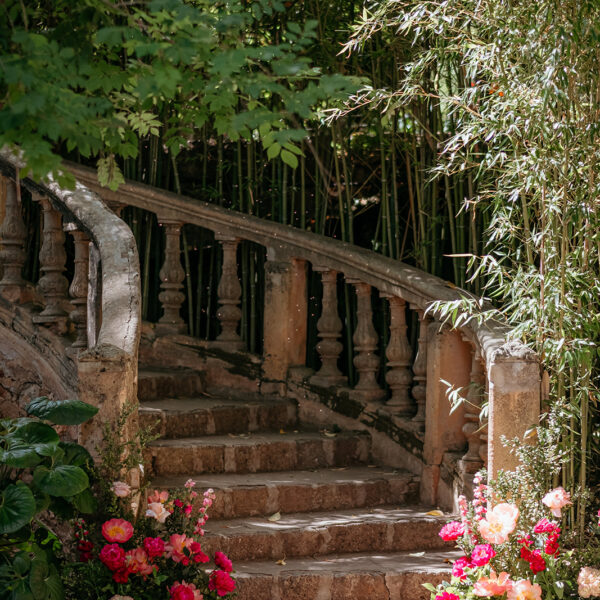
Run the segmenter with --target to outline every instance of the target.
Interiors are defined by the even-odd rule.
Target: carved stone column
[[[467,451],[460,461],[460,467],[463,472],[468,473],[474,473],[481,468],[482,462],[479,454],[481,443],[481,437],[480,414],[482,395],[485,383],[485,376],[479,351],[475,349],[472,356],[472,363],[470,377],[470,384],[467,392],[464,418],[465,422],[462,428],[463,433],[467,439],[468,447]]]
[[[406,303],[402,298],[388,294],[381,295],[388,299],[391,314],[390,335],[386,351],[387,365],[386,381],[390,387],[392,395],[387,404],[394,414],[401,416],[411,416],[415,413],[414,403],[410,396],[410,389],[412,381],[411,365],[412,361],[412,349],[407,337],[406,311]]]
[[[353,339],[356,355],[353,362],[358,372],[359,380],[353,391],[353,395],[368,401],[377,401],[382,399],[386,393],[379,386],[376,380],[376,376],[379,368],[379,358],[375,352],[378,342],[378,337],[373,324],[371,298],[371,285],[357,280],[348,280],[354,285],[357,296],[357,324]]]
[[[430,318],[424,315],[424,310],[417,309],[419,321],[419,330],[418,349],[413,366],[414,380],[414,385],[412,390],[412,394],[417,404],[417,411],[412,421],[424,424],[425,420],[426,398],[427,350],[427,331],[430,320]]]
[[[217,316],[221,324],[221,332],[216,340],[217,344],[227,350],[239,350],[243,348],[244,344],[237,330],[241,317],[240,300],[242,291],[238,275],[237,250],[239,239],[233,237],[216,235],[215,239],[221,242],[223,251],[222,272],[217,291],[220,306],[217,312]],[[265,315],[265,320],[269,320],[269,315]]]
[[[342,330],[342,322],[338,314],[337,291],[337,272],[326,268],[314,266],[313,270],[320,272],[323,287],[322,302],[322,312],[317,324],[318,335],[321,340],[315,345],[321,359],[321,369],[310,379],[314,384],[329,386],[343,384],[346,379],[339,370],[337,364],[340,355],[343,349],[343,345],[339,340]]]
[[[3,269],[2,278],[0,282],[0,293],[11,302],[21,303],[27,301],[24,292],[27,286],[21,275],[23,266],[26,260],[25,245],[26,230],[21,213],[21,205],[18,199],[16,182],[0,176],[0,195],[4,195],[5,203],[5,212],[4,219],[0,228],[0,264]]]
[[[74,275],[69,290],[74,308],[69,317],[75,326],[76,332],[76,339],[70,348],[76,352],[82,349],[86,349],[88,345],[87,328],[87,312],[89,261],[89,250],[90,244],[87,234],[76,229],[72,224],[65,228],[73,236],[75,253],[74,260]]]
[[[157,332],[163,334],[170,334],[183,333],[188,329],[180,315],[180,311],[185,298],[182,292],[185,273],[181,263],[181,255],[180,236],[182,223],[159,218],[159,222],[163,227],[165,234],[165,250],[163,264],[159,274],[161,281],[161,291],[159,295],[159,300],[163,309],[163,314],[159,320],[157,327]]]
[[[48,198],[42,196],[35,198],[41,203],[43,211],[43,241],[39,256],[41,277],[38,283],[45,302],[45,308],[40,314],[33,318],[34,322],[49,327],[61,335],[67,332],[67,319],[68,313],[64,306],[68,303],[67,294],[69,283],[64,275],[66,258],[65,243],[65,238],[62,226],[62,214],[55,209]]]

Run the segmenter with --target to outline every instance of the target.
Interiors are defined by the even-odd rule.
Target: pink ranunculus
[[[542,600],[542,590],[539,584],[533,584],[528,580],[522,579],[512,584],[508,589],[507,600]]]
[[[216,591],[218,596],[224,596],[234,591],[236,586],[235,582],[228,573],[222,570],[216,570],[211,573],[208,586],[211,591]]]
[[[435,600],[460,600],[459,596],[455,594],[444,591],[442,594],[439,594],[435,596]]]
[[[132,573],[138,573],[145,577],[153,572],[154,566],[149,563],[149,558],[144,549],[138,547],[127,552],[125,558],[125,564],[128,570]]]
[[[147,500],[148,504],[157,503],[165,503],[168,499],[169,493],[165,491],[154,490],[153,493],[148,496]]]
[[[165,550],[165,544],[163,540],[159,537],[146,537],[143,542],[144,548],[146,552],[150,558],[157,558],[162,556]]]
[[[444,541],[453,541],[457,539],[464,534],[465,530],[464,525],[460,522],[454,521],[449,523],[448,523],[440,530],[439,535]]]
[[[561,509],[566,506],[572,504],[569,492],[565,491],[563,487],[558,487],[547,493],[542,500],[542,501],[551,511],[555,517],[561,517]]]
[[[193,488],[196,484],[195,481],[190,478],[190,479],[187,480],[184,485],[185,488],[189,489]]]
[[[158,502],[154,502],[149,504],[146,513],[145,513],[147,517],[154,518],[160,523],[164,523],[171,513],[166,509],[162,503]]]
[[[497,554],[490,544],[480,544],[475,546],[472,552],[471,557],[471,561],[474,565],[479,566],[483,566],[489,563],[489,561]]]
[[[578,576],[578,593],[581,597],[586,598],[600,596],[600,570],[590,567],[583,567]]]
[[[134,529],[131,523],[123,519],[114,518],[107,521],[102,525],[102,534],[107,541],[113,543],[125,543],[132,537]]]
[[[126,482],[116,481],[111,485],[111,489],[115,495],[122,498],[128,496],[131,492],[131,488]]]
[[[558,524],[552,521],[550,521],[546,518],[543,518],[537,522],[533,530],[535,534],[546,533],[551,533],[558,529],[559,529]]]
[[[465,569],[470,568],[474,566],[467,557],[462,557],[455,560],[453,564],[452,571],[452,575],[462,580],[466,579],[467,574],[465,573]]]
[[[501,596],[508,590],[512,583],[507,572],[501,572],[498,576],[492,568],[489,577],[482,577],[477,581],[473,587],[473,592],[475,596],[482,597]]]
[[[214,561],[217,567],[228,573],[232,572],[233,568],[232,561],[223,552],[217,551],[214,556]]]
[[[478,525],[480,534],[487,542],[495,544],[501,544],[507,541],[511,533],[515,530],[517,521],[519,516],[519,510],[514,504],[502,503],[495,506],[492,510],[487,513],[486,518],[481,520]]]
[[[101,550],[99,556],[100,561],[108,568],[112,571],[116,571],[124,568],[125,562],[125,550],[117,544],[114,543],[105,545]]]

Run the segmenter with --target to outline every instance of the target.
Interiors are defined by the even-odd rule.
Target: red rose
[[[544,550],[546,554],[550,555],[554,555],[558,552],[559,548],[559,534],[554,534],[550,536],[546,542]]]
[[[233,569],[232,561],[223,553],[219,551],[215,552],[214,560],[216,565],[225,572],[230,573]]]
[[[226,571],[218,570],[211,573],[208,587],[211,590],[216,590],[219,596],[224,596],[234,591],[236,585],[234,581]]]
[[[118,570],[114,572],[113,577],[114,581],[118,583],[127,583],[128,581],[128,577],[130,573],[127,569],[123,568]]]
[[[529,561],[529,565],[534,574],[546,570],[546,564],[545,560],[542,556],[540,550],[536,549],[536,550],[532,551],[530,555]]]
[[[177,582],[170,590],[170,596],[171,600],[194,600],[195,597],[194,590],[192,587],[184,583],[178,584]]]
[[[161,557],[163,555],[165,548],[165,543],[161,538],[157,537],[146,537],[143,542],[144,548],[148,556],[151,558]]]
[[[116,571],[123,568],[125,563],[125,552],[122,547],[117,544],[106,544],[99,553],[99,558],[104,565],[108,567],[112,571]]]

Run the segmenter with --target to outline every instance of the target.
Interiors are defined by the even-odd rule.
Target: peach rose
[[[519,510],[514,504],[502,503],[497,505],[490,511],[486,514],[486,518],[479,521],[479,531],[482,536],[487,542],[495,544],[501,544],[507,541],[510,534],[515,530],[517,521],[519,516]]]
[[[167,491],[154,490],[152,494],[147,497],[148,504],[157,503],[165,503],[167,500],[169,495]]]
[[[155,518],[159,523],[164,523],[171,513],[166,509],[162,503],[158,502],[154,502],[149,504],[148,509],[145,513],[147,517]]]
[[[542,590],[539,584],[533,584],[528,580],[520,580],[512,584],[508,590],[507,600],[542,600]]]
[[[570,498],[570,494],[565,491],[563,487],[558,487],[547,493],[542,500],[543,504],[550,508],[554,516],[561,517],[561,509],[566,506],[572,504]]]
[[[111,489],[116,496],[121,497],[127,497],[131,492],[131,488],[126,482],[116,481],[111,485]]]
[[[473,591],[474,595],[481,597],[501,596],[510,588],[512,583],[507,572],[501,572],[500,575],[496,575],[495,571],[491,568],[490,577],[482,577],[474,584]]]

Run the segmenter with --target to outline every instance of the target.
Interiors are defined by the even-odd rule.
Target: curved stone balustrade
[[[430,500],[435,501],[440,469],[450,455],[457,456],[458,468],[467,474],[481,466],[481,455],[492,473],[514,465],[514,459],[500,442],[501,436],[516,437],[538,420],[540,400],[539,364],[532,350],[516,342],[507,343],[507,329],[498,323],[470,321],[456,332],[438,322],[431,302],[458,300],[469,294],[440,279],[400,262],[353,245],[129,181],[114,192],[98,185],[95,171],[74,164],[67,165],[77,178],[111,205],[129,205],[156,213],[159,222],[189,224],[213,231],[223,248],[223,269],[218,291],[222,332],[215,343],[235,350],[241,345],[238,333],[240,293],[235,252],[239,240],[248,240],[267,248],[265,309],[270,325],[264,332],[263,377],[285,386],[290,367],[303,365],[306,346],[306,264],[311,262],[314,272],[320,273],[323,286],[322,313],[317,325],[319,339],[316,348],[322,362],[321,370],[306,379],[306,384],[329,392],[345,385],[337,364],[342,350],[341,327],[337,313],[336,274],[341,273],[347,283],[352,283],[357,295],[357,326],[353,333],[358,384],[349,393],[377,418],[389,414],[411,440],[411,453],[420,455],[425,464],[424,477],[430,481]],[[389,301],[391,318],[390,333],[385,353],[387,372],[383,377],[392,392],[387,402],[376,378],[380,363],[377,348],[379,339],[372,325],[371,289]],[[406,336],[406,310],[416,311],[420,323],[416,357],[412,352]],[[450,413],[445,381],[468,392],[466,407]],[[488,395],[489,424],[479,423],[479,410],[484,392]],[[164,302],[164,314],[172,314],[172,306]],[[173,252],[165,254],[165,262],[173,263]]]
[[[3,148],[0,152],[0,174],[4,177],[6,214],[0,233],[0,243],[5,248],[0,254],[3,275],[0,281],[0,294],[13,303],[31,307],[30,321],[47,330],[46,338],[53,341],[55,348],[61,347],[74,359],[72,388],[77,390],[81,399],[99,406],[100,411],[92,421],[80,426],[79,439],[93,451],[101,440],[102,422],[114,422],[124,404],[137,402],[137,362],[140,333],[140,280],[138,255],[133,236],[124,222],[109,210],[97,194],[77,182],[75,190],[67,190],[51,179],[44,183],[36,182],[26,177],[16,182],[20,161],[9,151]],[[21,220],[20,186],[30,191],[33,201],[39,202],[43,209],[42,244],[39,257],[42,276],[38,282],[22,282],[20,271],[24,261],[25,231]],[[74,275],[70,283],[65,276],[65,230],[74,238]]]

